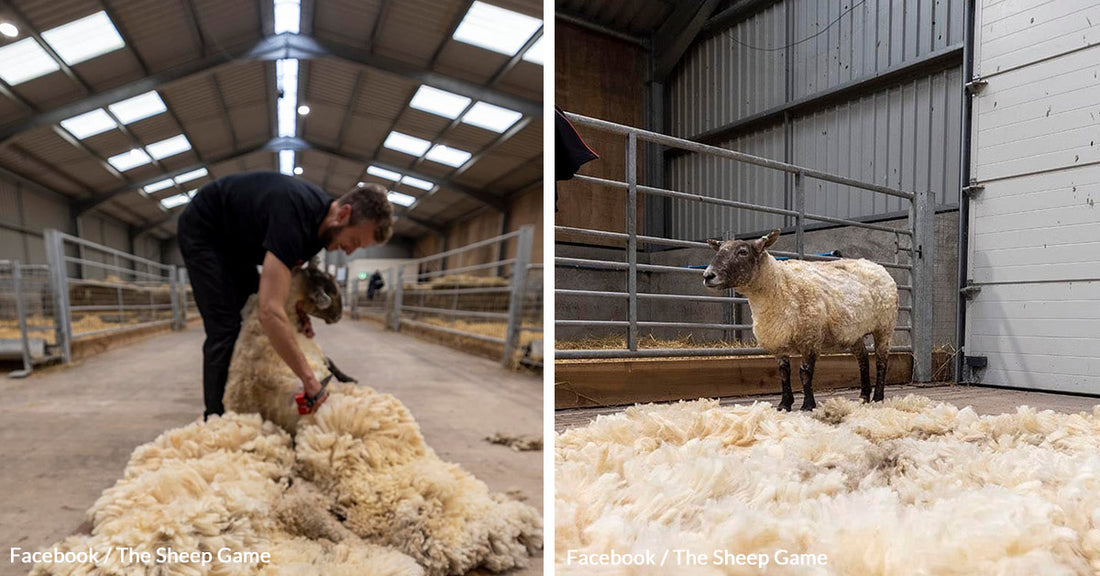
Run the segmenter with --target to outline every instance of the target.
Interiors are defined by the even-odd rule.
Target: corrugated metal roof
[[[297,152],[305,176],[337,195],[354,186],[373,157],[444,181],[457,170],[453,167],[415,158],[380,147],[391,129],[475,153],[496,141],[498,134],[446,119],[407,107],[419,81],[332,57],[302,61],[298,103],[311,106],[311,114],[298,118],[298,137],[350,158],[314,151]],[[214,177],[244,170],[277,170],[277,153],[267,149],[236,157],[237,152],[261,145],[274,137],[274,62],[245,60],[228,63],[156,86],[169,110],[127,126],[136,140],[115,129],[85,139],[79,144],[102,158],[183,133],[194,149],[159,161],[166,170],[188,168],[222,158],[208,168]],[[261,37],[261,2],[217,0],[16,0],[16,4],[39,29],[56,26],[104,9],[103,1],[129,43],[126,48],[89,60],[74,67],[95,92],[139,80],[142,60],[152,73],[187,64],[204,57],[198,41],[205,40],[207,56],[244,45]],[[318,37],[425,67],[431,62],[438,73],[482,85],[501,71],[508,57],[452,40],[447,36],[463,15],[469,0],[401,0],[380,13],[380,0],[327,0],[315,2],[316,11],[304,10],[302,28]],[[67,195],[86,196],[88,188],[100,193],[121,188],[126,183],[106,170],[99,159],[55,135],[50,128],[40,128],[0,144],[0,164]],[[484,155],[459,180],[465,183],[499,180],[524,162],[541,154],[541,133],[528,137],[525,131],[510,143]],[[62,73],[56,72],[14,87],[17,93],[43,111],[85,98],[84,90]],[[414,216],[445,223],[481,204],[452,189],[444,188],[417,206]],[[540,101],[542,67],[522,61],[496,81],[494,90]],[[128,191],[103,208],[123,220],[164,215],[156,202],[176,189],[149,196]],[[0,130],[25,120],[31,113],[0,96]],[[494,4],[537,17],[542,10],[539,0],[494,0]],[[124,172],[125,180],[136,184],[163,173],[152,163]],[[390,186],[417,197],[426,195],[422,190],[389,182]],[[370,39],[378,17],[382,17],[378,38]],[[426,230],[410,225],[411,233],[420,234]],[[198,186],[209,179],[186,184]]]
[[[313,22],[315,29],[314,34],[318,37],[329,38],[356,46],[364,46],[369,38],[374,28],[381,4],[381,0],[324,0],[319,2],[313,2],[316,8],[316,14]]]
[[[184,8],[183,0],[130,0],[124,1],[110,0],[112,12],[117,18],[116,26],[125,29],[133,49],[139,53],[148,66],[151,72],[161,71],[189,60],[201,57],[201,50],[198,37]]]
[[[611,29],[634,35],[646,35],[657,30],[672,11],[675,3],[667,0],[556,0],[555,5],[557,9]]]

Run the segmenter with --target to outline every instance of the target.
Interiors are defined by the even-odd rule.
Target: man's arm
[[[285,303],[289,293],[291,281],[291,270],[270,251],[265,256],[261,275],[258,298],[258,313],[260,322],[273,347],[281,358],[302,381],[305,393],[310,396],[316,395],[320,390],[320,385],[295,339],[293,326],[285,311]]]

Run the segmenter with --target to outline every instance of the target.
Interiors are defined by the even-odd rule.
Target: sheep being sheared
[[[716,289],[734,288],[748,299],[753,319],[753,331],[759,346],[778,358],[783,395],[777,409],[790,411],[794,400],[790,379],[790,354],[802,355],[800,375],[804,393],[803,411],[816,408],[812,387],[814,366],[820,352],[849,351],[857,357],[860,366],[862,400],[871,401],[868,353],[864,344],[864,336],[873,335],[877,370],[873,401],[883,400],[889,350],[897,319],[898,301],[896,282],[881,265],[862,259],[846,259],[824,262],[790,260],[779,262],[766,251],[780,236],[778,229],[757,240],[707,241],[717,253],[703,274],[705,287]]]
[[[300,391],[300,381],[278,356],[261,327],[254,296],[245,307],[241,333],[234,351],[225,398],[225,408],[237,412],[257,412],[295,436],[296,471],[300,478],[317,485],[329,505],[315,508],[321,516],[310,518],[310,507],[300,507],[302,524],[330,526],[329,510],[336,512],[344,527],[369,542],[395,548],[414,558],[431,574],[461,574],[481,565],[495,571],[528,565],[528,557],[543,547],[541,518],[533,507],[489,491],[488,486],[455,464],[445,462],[427,445],[412,414],[396,397],[364,387],[337,383],[329,386],[331,397],[312,414],[299,417],[293,395]],[[330,323],[340,320],[340,294],[331,276],[311,266],[294,272],[286,309],[299,323],[296,339],[320,381],[333,368],[309,334],[307,314],[317,316]]]
[[[252,295],[243,308],[241,330],[231,361],[224,399],[226,410],[242,413],[258,413],[293,434],[300,418],[294,396],[302,390],[300,380],[289,370],[271,345],[261,324],[257,310],[258,295]],[[349,380],[323,353],[314,339],[309,316],[315,316],[330,324],[340,321],[342,313],[342,301],[339,287],[332,276],[316,267],[312,260],[308,266],[293,271],[286,307],[287,317],[296,323],[296,340],[319,381],[332,372],[341,382]]]

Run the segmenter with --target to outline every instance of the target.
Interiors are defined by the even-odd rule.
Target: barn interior
[[[419,420],[429,446],[502,491],[542,508],[542,456],[485,441],[494,434],[521,436],[541,433],[540,358],[531,355],[532,342],[541,343],[543,9],[531,0],[372,2],[152,0],[3,1],[0,5],[0,345],[3,394],[12,401],[1,425],[7,462],[0,479],[11,495],[0,506],[0,540],[32,550],[89,530],[84,511],[121,473],[133,448],[202,415],[202,327],[176,237],[178,216],[201,187],[224,175],[257,170],[276,171],[310,182],[335,198],[367,182],[384,185],[397,216],[390,243],[352,253],[322,252],[320,260],[346,291],[344,321],[317,329],[317,340],[341,369],[372,388],[396,395]],[[396,327],[352,314],[352,303],[367,298],[357,279],[400,267],[409,269],[403,280],[411,293],[448,286],[458,291],[489,282],[506,293],[477,309],[493,317],[467,319],[457,297],[423,312],[407,310]],[[483,324],[509,324],[524,327],[492,338],[488,350],[470,348]],[[391,302],[396,287],[390,284],[372,302]],[[31,567],[5,563],[0,573],[24,573]],[[535,557],[521,573],[541,573],[541,560]],[[442,328],[414,330],[410,322]],[[512,359],[501,367],[502,347]]]

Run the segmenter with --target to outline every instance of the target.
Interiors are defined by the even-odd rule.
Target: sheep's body
[[[790,410],[794,400],[791,385],[790,355],[801,354],[800,378],[803,384],[804,400],[801,410],[812,410],[817,406],[813,396],[812,379],[817,356],[822,352],[844,350],[852,352],[859,362],[862,399],[871,400],[868,354],[863,341],[868,333],[874,337],[877,373],[873,400],[883,400],[887,362],[897,314],[897,289],[895,281],[882,266],[866,260],[842,260],[826,262],[811,262],[796,260],[779,262],[766,251],[780,237],[777,230],[757,240],[708,241],[717,253],[703,274],[704,286],[718,289],[735,288],[748,299],[753,317],[753,331],[759,346],[778,357],[782,390],[781,409]]]
[[[480,566],[495,571],[528,565],[529,557],[542,547],[542,519],[533,507],[490,491],[486,485],[456,464],[442,461],[425,442],[411,413],[396,397],[364,387],[332,382],[329,399],[313,414],[299,418],[292,395],[301,388],[298,380],[279,358],[259,324],[254,296],[246,309],[231,368],[226,408],[255,414],[230,413],[167,432],[135,450],[123,478],[105,492],[89,512],[94,525],[91,536],[72,537],[58,546],[71,549],[133,547],[152,552],[160,546],[183,552],[221,549],[272,553],[270,564],[161,566],[114,562],[97,569],[90,565],[38,564],[31,574],[162,574],[370,574],[374,576],[408,576],[462,574]],[[296,339],[317,375],[324,375],[326,361],[315,341],[300,334]],[[295,286],[290,301],[301,296],[301,286]]]
[[[259,320],[257,309],[258,295],[253,294],[248,300],[242,311],[242,326],[232,357],[223,402],[228,411],[243,413],[257,413],[293,434],[300,418],[294,396],[302,391],[300,381],[281,359],[270,343]],[[319,381],[325,376],[325,357],[316,341],[295,330],[295,340]],[[303,274],[294,274],[286,311],[289,318],[293,319],[297,315],[293,304],[306,298],[309,287]],[[312,417],[304,415],[306,422]]]
[[[874,335],[876,348],[881,344],[888,349],[896,325],[898,301],[896,282],[881,265],[862,259],[850,259],[822,262],[791,260],[778,262],[769,253],[761,264],[753,283],[737,289],[748,298],[753,315],[753,332],[760,347],[776,355],[783,355],[846,351],[863,344],[864,336]]]
[[[711,400],[634,407],[560,434],[556,439],[556,574],[591,574],[592,566],[577,565],[576,554],[653,551],[688,549],[713,561],[712,551],[766,555],[771,562],[762,569],[744,565],[688,565],[671,553],[665,568],[603,567],[600,574],[791,575],[959,576],[977,574],[1046,576],[1089,575],[1100,572],[1100,410],[1079,414],[1061,414],[1021,407],[1010,413],[987,416],[915,396],[890,398],[881,404],[863,404],[840,398],[828,399],[816,413],[783,414],[765,404],[723,405]],[[779,565],[775,560],[780,552],[827,555],[827,564],[814,566]]]

